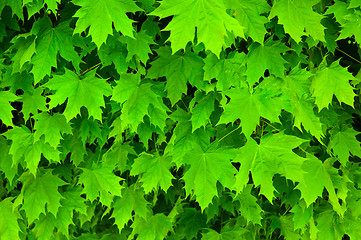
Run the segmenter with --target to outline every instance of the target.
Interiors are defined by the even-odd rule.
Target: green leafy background
[[[361,0],[172,0],[0,0],[0,7],[0,229],[0,240],[27,239],[137,239],[141,240],[222,239],[321,239],[361,239],[361,209],[360,86]]]

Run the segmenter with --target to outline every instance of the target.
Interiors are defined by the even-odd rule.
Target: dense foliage
[[[147,239],[151,240],[204,239],[321,239],[361,239],[361,149],[358,135],[361,130],[360,81],[361,0],[169,0],[157,1],[153,0],[0,0],[0,120],[0,239]]]

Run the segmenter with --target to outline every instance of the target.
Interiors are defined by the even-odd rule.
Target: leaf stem
[[[222,141],[223,139],[227,137],[231,134],[236,131],[240,128],[241,128],[241,125],[239,125],[239,126],[228,133],[220,139],[219,138],[218,143]]]
[[[355,61],[360,64],[361,64],[361,61],[355,58],[342,50],[336,47],[336,50],[340,51],[342,53]]]
[[[83,71],[80,75],[83,75],[97,67],[101,65],[103,63],[100,62],[91,67]]]

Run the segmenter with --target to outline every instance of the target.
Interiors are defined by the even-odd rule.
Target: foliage
[[[150,239],[312,239],[361,239],[361,150],[360,146],[361,116],[360,107],[361,1],[354,0],[147,0],[1,0],[0,5],[0,214],[0,239]]]

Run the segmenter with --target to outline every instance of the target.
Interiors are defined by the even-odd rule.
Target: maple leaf
[[[101,62],[103,66],[107,66],[112,64],[113,63],[119,75],[127,72],[129,63],[127,63],[126,59],[128,52],[127,54],[127,49],[126,45],[121,42],[121,37],[119,36],[109,36],[107,39],[106,44],[103,44],[98,51],[98,55]]]
[[[17,72],[21,72],[24,70],[23,67],[25,63],[30,62],[32,57],[36,52],[36,38],[29,33],[25,33],[27,34],[22,34],[18,35],[12,39],[11,43],[15,44],[13,46],[9,48],[9,52],[16,48],[17,51],[13,57],[12,60],[13,61],[12,68],[12,74],[16,73]]]
[[[170,157],[164,156],[157,156],[145,153],[142,153],[139,157],[135,159],[130,172],[130,175],[139,175],[141,174],[140,178],[140,182],[142,182],[142,186],[147,194],[153,190],[153,189],[158,190],[158,186],[166,192],[170,186],[172,186],[171,180],[175,178],[172,175],[169,170],[171,166],[171,161]]]
[[[2,135],[0,138],[0,150],[1,148],[0,157],[0,172],[1,170],[4,174],[5,177],[9,182],[11,186],[11,182],[12,183],[15,176],[18,172],[18,167],[17,165],[13,165],[12,158],[13,157],[9,154],[10,146],[7,141]]]
[[[56,12],[58,9],[58,4],[62,3],[61,2],[61,0],[44,0],[44,2],[47,6],[47,9],[51,10],[53,13],[57,13]]]
[[[36,54],[31,58],[31,62],[33,65],[31,72],[34,76],[34,84],[36,84],[42,80],[46,75],[51,75],[51,67],[57,67],[57,57],[58,53],[65,59],[72,62],[75,69],[79,70],[79,65],[82,61],[77,52],[76,52],[72,43],[71,29],[69,26],[69,22],[65,22],[60,24],[53,28],[50,19],[45,17],[34,23],[32,30],[31,29],[32,34],[37,35],[36,48]]]
[[[253,185],[247,185],[240,194],[238,194],[234,200],[238,202],[239,206],[237,206],[238,211],[240,211],[241,215],[248,221],[254,223],[252,224],[257,224],[261,225],[261,222],[262,218],[261,214],[263,211],[259,205],[257,203],[257,198],[255,197],[251,194],[252,186]]]
[[[12,142],[9,153],[12,155],[13,161],[13,165],[17,166],[20,162],[24,167],[26,166],[33,175],[37,175],[36,174],[41,157],[42,154],[49,160],[53,160],[59,163],[59,152],[43,141],[45,140],[35,141],[34,138],[34,134],[32,134],[28,128],[24,127],[19,127],[15,126],[14,128],[8,131],[3,135],[12,140]],[[26,164],[25,166],[24,161]]]
[[[197,101],[197,104],[193,107],[191,111],[192,113],[191,121],[192,125],[192,130],[193,132],[197,129],[201,127],[206,125],[210,118],[211,114],[214,110],[215,96],[213,93],[210,93],[205,96],[200,99],[202,100]]]
[[[27,120],[30,118],[30,114],[34,115],[38,113],[38,110],[43,111],[47,111],[46,103],[46,99],[43,95],[42,97],[43,89],[41,88],[37,88],[32,91],[25,91],[21,98],[21,102],[23,103],[22,110],[22,111],[24,115],[24,119]]]
[[[52,235],[53,237],[53,233],[56,223],[56,219],[54,215],[50,213],[46,214],[46,215],[42,213],[39,218],[39,219],[34,222],[35,223],[35,227],[32,230],[36,239],[43,240],[51,239]]]
[[[208,54],[204,61],[205,62],[204,69],[204,79],[210,82],[213,78],[217,79],[217,90],[223,91],[227,90],[232,86],[238,87],[242,85],[242,80],[244,80],[244,74],[246,70],[245,63],[246,65],[246,54],[242,52],[242,53],[235,52],[234,54],[230,54],[224,59],[219,59],[213,54]]]
[[[202,210],[204,210],[211,203],[213,198],[218,195],[216,185],[218,180],[224,187],[230,188],[234,183],[234,174],[236,173],[236,169],[231,164],[230,160],[233,156],[233,153],[226,148],[210,149],[205,151],[198,145],[194,145],[192,150],[188,152],[187,156],[183,159],[183,163],[190,165],[190,169],[184,174],[183,179],[185,183],[185,188],[187,195],[191,194],[193,191],[196,196],[196,200],[199,204]]]
[[[173,105],[178,102],[181,98],[183,93],[184,95],[187,91],[187,82],[188,82],[195,86],[199,86],[203,80],[203,68],[204,64],[202,58],[193,53],[188,51],[184,54],[176,53],[172,55],[170,47],[161,47],[157,52],[159,56],[156,60],[152,61],[151,66],[148,71],[147,77],[152,78],[166,77],[166,87],[167,95]]]
[[[62,139],[61,133],[63,134],[68,133],[66,134],[70,134],[72,133],[70,125],[67,123],[65,117],[59,113],[56,113],[52,116],[45,112],[43,112],[33,117],[36,119],[34,126],[36,130],[35,134],[34,135],[34,140],[37,141],[39,140],[41,136],[44,136],[45,142],[51,144],[49,145],[53,147],[56,149],[59,144],[61,139]]]
[[[270,7],[266,1],[258,0],[253,0],[245,1],[241,2],[236,0],[226,0],[225,3],[227,8],[236,10],[232,15],[238,20],[240,24],[244,29],[245,35],[251,37],[255,41],[262,44],[264,40],[264,37],[267,32],[265,26],[268,21],[266,17],[259,14],[265,13],[269,11]]]
[[[170,218],[166,216],[162,213],[158,213],[154,215],[145,219],[140,217],[135,217],[134,221],[132,225],[133,230],[130,236],[129,235],[129,239],[133,239],[135,234],[139,234],[138,235],[137,239],[152,240],[162,240],[167,236],[168,232],[173,231],[173,227]]]
[[[11,111],[16,109],[14,109],[11,105],[10,102],[12,102],[18,99],[18,97],[14,94],[8,91],[1,91],[0,94],[0,110],[1,108],[0,114],[0,118],[4,125],[13,126],[12,119],[12,115]]]
[[[173,18],[164,30],[171,32],[168,40],[171,42],[172,51],[176,52],[181,49],[184,49],[188,42],[193,42],[195,37],[196,30],[197,28],[197,36],[198,43],[204,43],[206,49],[208,49],[219,56],[223,46],[226,46],[225,38],[227,37],[228,32],[232,32],[237,37],[244,37],[243,28],[236,19],[227,14],[223,1],[211,0],[166,0],[161,2],[161,5],[150,14],[165,18],[170,16],[174,16]],[[205,22],[204,19],[208,19]]]
[[[257,87],[255,91],[252,93],[249,92],[248,88],[234,88],[226,92],[226,95],[231,99],[229,103],[224,106],[224,111],[222,115],[218,124],[233,122],[237,120],[237,119],[241,119],[242,132],[246,135],[246,137],[250,136],[255,129],[259,122],[261,116],[273,122],[279,122],[278,116],[280,115],[281,111],[281,106],[276,96],[271,96],[278,93],[269,93]],[[261,82],[265,83],[266,81]]]
[[[342,25],[342,29],[339,36],[337,40],[342,39],[351,38],[349,37],[355,36],[355,38],[357,42],[361,42],[361,32],[360,27],[361,29],[361,22],[360,24],[361,18],[361,11],[359,10],[353,10],[355,11],[351,14],[344,16],[344,18],[345,22]]]
[[[134,30],[132,25],[133,21],[125,14],[129,12],[134,13],[141,10],[135,3],[133,0],[129,1],[130,0],[74,0],[73,4],[80,6],[80,9],[72,16],[78,18],[74,31],[74,33],[82,33],[89,27],[89,30],[88,34],[92,36],[92,41],[97,45],[98,49],[102,44],[106,42],[107,36],[113,34],[113,28],[112,30],[113,23],[116,30],[121,32],[125,36],[133,37]]]
[[[347,163],[350,156],[350,153],[355,156],[361,157],[361,153],[360,142],[356,139],[356,135],[360,134],[351,128],[347,128],[347,129],[339,131],[333,131],[331,135],[330,141],[328,145],[328,150],[332,149],[334,153],[339,159],[341,163],[345,166],[346,166]]]
[[[90,168],[81,168],[82,172],[79,177],[79,183],[84,185],[83,193],[85,193],[87,198],[91,201],[95,200],[98,197],[100,197],[100,202],[104,205],[109,207],[113,200],[113,196],[121,196],[121,190],[123,187],[118,183],[123,179],[117,176],[113,172],[113,168],[110,166],[102,164],[103,165],[94,165]]]
[[[258,43],[254,43],[250,46],[249,51],[247,55],[247,71],[244,73],[247,77],[247,81],[251,87],[252,86],[261,79],[259,77],[263,77],[266,70],[268,69],[269,73],[282,78],[284,75],[285,68],[284,64],[287,62],[282,58],[281,54],[285,52],[290,49],[285,46],[285,45],[278,41],[272,41],[268,40],[262,46]]]
[[[142,30],[141,31],[134,34],[134,38],[128,37],[129,36],[125,36],[120,40],[123,41],[127,46],[128,53],[127,56],[126,61],[130,61],[134,56],[138,57],[140,61],[144,64],[146,64],[146,63],[149,58],[149,54],[152,53],[152,52],[149,45],[154,44],[152,37],[147,34],[146,31]]]
[[[102,112],[101,107],[105,107],[103,95],[108,96],[112,93],[110,85],[103,79],[95,78],[95,70],[94,70],[86,74],[83,79],[79,79],[78,75],[66,68],[64,75],[56,75],[45,84],[42,86],[56,91],[54,95],[49,96],[51,100],[49,104],[50,108],[54,108],[58,105],[63,103],[68,99],[64,115],[68,121],[80,114],[80,110],[82,106],[86,107],[90,116],[94,116],[94,119],[101,120],[102,118]]]
[[[123,130],[129,128],[133,131],[137,129],[141,122],[142,124],[144,116],[149,115],[150,119],[155,118],[151,123],[156,125],[161,129],[163,129],[165,125],[165,121],[168,116],[165,112],[169,109],[163,104],[161,97],[152,90],[152,83],[145,83],[140,85],[134,90],[126,101],[123,105],[122,112],[121,117],[120,115]],[[128,86],[122,84],[119,89],[119,91],[128,91],[123,89],[128,89]]]
[[[147,220],[147,216],[150,212],[150,209],[148,207],[148,203],[144,197],[144,192],[138,189],[135,189],[134,185],[130,186],[132,187],[127,187],[123,189],[121,198],[115,198],[113,208],[114,206],[114,210],[110,218],[114,218],[117,226],[120,232],[127,223],[128,221],[132,219],[133,214],[132,213],[134,210],[134,215]]]
[[[321,195],[325,187],[329,194],[329,200],[335,211],[341,216],[343,216],[346,209],[343,208],[340,204],[337,196],[335,190],[334,184],[331,177],[333,173],[334,169],[330,159],[327,159],[323,164],[320,160],[313,156],[309,156],[309,160],[305,161],[302,167],[303,171],[305,172],[303,178],[295,188],[301,190],[301,197],[306,201],[307,207],[315,201]]]
[[[348,8],[356,8],[361,6],[361,2],[358,0],[351,0],[349,4]]]
[[[62,192],[63,199],[61,199],[60,204],[61,202],[61,206],[58,210],[56,217],[55,225],[59,232],[63,233],[65,236],[69,236],[69,230],[68,232],[69,226],[70,224],[74,224],[73,220],[74,214],[75,211],[84,214],[86,214],[86,205],[84,202],[85,199],[80,196],[82,192],[82,188],[79,186],[77,187],[71,188],[67,188],[66,191]]]
[[[208,233],[202,234],[202,239],[207,240],[226,240],[241,239],[242,237],[247,231],[246,229],[241,228],[238,230],[224,230],[222,229],[221,233],[219,233],[216,231],[212,229],[207,229],[210,231],[206,232]]]
[[[302,165],[305,159],[300,157],[291,150],[297,147],[308,140],[300,139],[300,138],[282,133],[274,134],[270,133],[262,137],[260,144],[258,144],[254,139],[249,139],[244,147],[241,148],[241,153],[233,160],[236,162],[240,162],[241,166],[239,172],[236,176],[236,181],[233,187],[237,192],[237,193],[243,190],[249,180],[249,173],[251,170],[253,182],[254,182],[255,186],[261,186],[260,191],[271,203],[274,196],[275,187],[274,189],[272,178],[273,178],[274,174],[278,173],[295,182],[302,181],[302,172],[301,174]]]
[[[301,201],[293,207],[292,208],[290,211],[290,212],[294,213],[293,217],[294,227],[295,231],[297,229],[303,229],[303,228],[310,220],[313,214],[313,207],[312,205],[308,207],[307,207],[305,202],[303,201]]]
[[[60,205],[60,200],[62,199],[62,195],[58,191],[58,187],[67,184],[57,176],[53,175],[51,171],[46,171],[46,173],[42,175],[35,178],[32,174],[26,173],[23,176],[23,186],[20,194],[15,201],[14,205],[23,204],[21,208],[24,210],[28,219],[30,225],[34,220],[38,219],[41,213],[45,214],[46,210],[56,216]]]
[[[318,107],[320,112],[323,108],[327,108],[332,101],[333,95],[335,95],[339,101],[339,102],[343,102],[353,107],[354,98],[356,95],[353,90],[353,87],[350,85],[349,80],[357,80],[351,73],[347,71],[347,68],[344,68],[339,65],[339,60],[334,62],[328,67],[323,67],[317,71],[315,76],[313,77],[311,87],[312,96],[314,96],[316,100],[315,102]]]
[[[0,211],[2,216],[0,219],[0,238],[3,239],[19,239],[19,233],[21,230],[18,223],[18,219],[21,219],[20,213],[19,213],[18,209],[13,210],[13,207],[12,198],[4,198],[0,203]]]
[[[289,34],[296,42],[300,42],[303,35],[310,35],[313,39],[318,40],[325,42],[325,36],[324,31],[325,27],[321,23],[323,16],[313,11],[312,7],[320,1],[316,0],[309,0],[305,1],[291,0],[276,0],[273,5],[269,17],[270,20],[276,16],[278,17],[278,22],[284,26],[285,32]]]
[[[75,165],[78,166],[84,159],[84,155],[86,154],[86,150],[85,146],[79,136],[79,131],[75,130],[72,135],[66,134],[63,137],[64,140],[61,140],[61,147],[60,147],[63,157],[62,159],[65,159],[68,153],[71,153],[70,158],[71,162]]]

